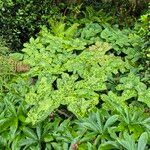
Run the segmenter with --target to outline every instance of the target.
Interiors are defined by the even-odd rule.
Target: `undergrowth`
[[[104,150],[108,149],[113,150],[148,150],[150,146],[150,90],[149,86],[150,82],[149,71],[149,39],[148,24],[149,12],[141,16],[140,20],[137,20],[132,28],[125,26],[121,29],[118,25],[111,25],[108,23],[113,18],[101,17],[104,12],[100,11],[96,15],[89,13],[93,7],[88,7],[84,13],[85,17],[79,21],[78,19],[66,21],[63,17],[61,21],[49,19],[48,26],[41,26],[41,30],[36,37],[31,37],[29,42],[24,43],[24,47],[20,52],[10,53],[9,49],[6,47],[3,39],[0,40],[0,130],[0,149],[5,150],[78,150]]]

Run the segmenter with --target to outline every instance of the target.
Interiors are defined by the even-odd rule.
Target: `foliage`
[[[29,72],[24,75],[32,78],[37,77],[37,82],[33,85],[31,85],[31,89],[27,92],[24,100],[32,106],[29,112],[27,120],[35,123],[43,119],[50,113],[61,105],[67,105],[69,111],[73,112],[78,118],[82,117],[89,111],[93,109],[93,107],[99,103],[99,96],[96,92],[101,92],[109,89],[106,84],[112,76],[118,74],[119,72],[124,73],[130,69],[130,66],[127,61],[123,61],[120,57],[114,56],[111,52],[110,54],[106,54],[111,48],[110,44],[103,42],[97,42],[93,45],[85,49],[86,44],[84,41],[78,38],[72,38],[72,33],[75,30],[74,25],[66,30],[64,30],[64,24],[60,24],[56,31],[52,30],[55,34],[55,36],[53,35],[45,28],[41,31],[39,37],[36,39],[31,38],[29,43],[24,45],[25,47],[23,50],[23,61],[31,67]],[[20,55],[22,58],[21,54],[14,54],[14,56]],[[56,34],[60,32],[60,35]],[[147,103],[144,99],[143,101]]]
[[[36,37],[31,37],[28,43],[24,43],[24,47],[21,52],[10,53],[9,49],[5,43],[3,37],[0,40],[0,127],[0,149],[25,150],[38,150],[42,149],[49,150],[53,149],[60,150],[98,150],[114,149],[123,150],[148,150],[150,146],[150,111],[149,65],[148,19],[149,15],[148,11],[141,16],[140,20],[137,20],[133,28],[129,28],[124,20],[121,30],[120,24],[112,25],[113,19],[117,22],[119,21],[109,15],[114,13],[113,7],[110,12],[105,15],[105,10],[96,10],[99,8],[106,8],[111,4],[115,2],[113,1],[96,1],[91,2],[91,6],[84,8],[82,4],[77,6],[67,1],[71,7],[66,7],[67,5],[60,3],[61,8],[56,7],[52,7],[48,1],[40,2],[44,5],[37,6],[33,1],[20,1],[15,2],[10,0],[5,2],[1,1],[0,5],[3,9],[2,13],[7,12],[3,8],[12,8],[18,7],[20,11],[24,8],[23,13],[16,17],[22,16],[21,20],[24,18],[24,14],[30,14],[29,20],[19,21],[20,25],[29,29],[28,36],[29,38],[35,30],[41,28],[41,30]],[[39,7],[39,20],[38,25],[31,22],[38,17],[34,12]],[[115,1],[116,6],[119,6],[118,10],[123,7],[119,1]],[[92,6],[99,3],[106,4],[93,8]],[[62,16],[54,14],[60,11],[64,13]],[[9,15],[8,13],[9,18],[2,17],[5,21],[15,14]],[[13,32],[20,30],[17,25]],[[45,27],[40,25],[45,23]],[[13,35],[9,34],[10,38]],[[17,18],[13,20],[17,21]],[[17,44],[23,44],[22,42]]]
[[[9,49],[6,45],[6,44],[3,38],[1,36],[0,38],[0,90],[2,90],[2,88],[8,81],[9,80],[12,73],[12,68],[10,64],[8,63],[8,59]]]
[[[5,1],[1,0],[0,4],[0,16],[1,28],[3,28],[3,30],[0,30],[0,34],[4,37],[12,50],[17,50],[21,48],[22,48],[22,43],[26,42],[29,38],[30,36],[34,35],[39,32],[40,25],[42,25],[46,24],[46,22],[45,18],[47,17],[54,12],[58,13],[58,9],[54,8],[53,7],[53,11],[51,11],[52,5],[52,1],[46,0],[42,1],[32,0],[33,1],[27,0],[19,0],[15,1],[11,0],[7,0]]]
[[[137,11],[133,13],[133,15],[141,11],[139,10],[146,10],[143,8],[147,8],[147,0],[141,1],[137,3],[137,1],[131,1],[131,3],[125,0],[120,1],[112,1],[114,0],[104,1],[105,0],[100,1],[78,0],[70,0],[66,1],[62,0],[46,0],[42,1],[32,0],[19,0],[15,1],[11,0],[4,0],[6,1],[0,0],[0,16],[1,28],[4,30],[0,30],[0,34],[4,37],[9,47],[13,50],[18,51],[23,47],[23,43],[28,41],[31,36],[36,36],[40,29],[41,25],[48,25],[48,20],[51,18],[55,20],[60,20],[64,19],[68,22],[74,23],[74,21],[79,22],[86,23],[90,21],[104,23],[108,22],[112,24],[118,23],[121,27],[125,24],[129,25],[132,24],[132,20],[136,18],[132,16],[132,12],[133,11]],[[125,4],[123,6],[121,1],[124,1]],[[88,5],[90,7],[84,7]]]
[[[139,20],[135,25],[135,28],[134,29],[137,35],[141,37],[142,41],[143,44],[140,45],[141,51],[141,58],[140,62],[142,67],[141,66],[141,71],[143,75],[143,79],[142,80],[146,82],[147,80],[150,84],[150,81],[148,81],[150,76],[149,77],[150,67],[149,58],[150,58],[149,54],[150,54],[149,34],[150,34],[149,31],[149,23],[150,11],[148,10],[145,14],[141,15],[140,19]]]
[[[93,113],[87,118],[86,118],[79,122],[79,126],[81,130],[84,130],[85,128],[85,132],[83,137],[80,141],[81,146],[84,146],[88,148],[86,149],[94,149],[92,150],[101,149],[122,149],[124,148],[128,150],[137,149],[137,147],[139,148],[143,147],[143,150],[146,145],[147,145],[148,141],[148,136],[149,132],[142,132],[135,138],[134,134],[131,134],[128,130],[127,128],[121,129],[122,126],[126,124],[125,123],[122,118],[123,117],[118,114],[112,115],[109,114],[107,110],[101,109],[100,110]],[[136,143],[136,142],[138,141],[138,147]],[[147,126],[149,123],[150,122],[147,122]],[[135,120],[135,124],[136,122],[138,120]],[[145,148],[148,149],[148,147]],[[119,138],[118,136],[119,134]]]

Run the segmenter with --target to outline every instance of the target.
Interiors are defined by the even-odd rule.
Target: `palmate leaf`
[[[129,90],[134,89],[138,91],[143,90],[147,88],[145,84],[140,81],[140,77],[131,72],[130,72],[127,77],[122,77],[120,80],[121,85],[120,83],[116,88],[118,90],[120,90],[131,89]]]
[[[109,27],[110,28],[105,28],[101,33],[101,37],[107,40],[107,42],[113,42],[117,45],[121,47],[125,46],[129,46],[130,45],[130,41],[127,34],[129,34],[124,32],[124,35],[123,32],[119,30],[115,30]]]
[[[146,104],[147,104],[148,107],[150,107],[150,100],[149,102],[150,96],[150,88],[147,88],[147,87],[144,83],[140,81],[140,77],[136,76],[134,73],[130,72],[127,77],[123,77],[120,79],[120,83],[122,84],[117,85],[116,89],[119,90],[124,90],[124,93],[128,93],[128,95],[132,95],[129,97],[137,97],[138,101],[140,101]]]
[[[126,68],[127,67],[125,62],[121,60],[122,59],[113,55],[106,55],[104,54],[112,48],[106,43],[102,43],[98,42],[93,47],[91,46],[86,52],[86,50],[84,51],[74,59],[72,60],[68,60],[66,64],[64,64],[64,67],[69,71],[76,73],[76,72],[83,78],[87,78],[88,75],[92,76],[93,75],[92,72],[95,73],[95,71],[99,71],[97,72],[104,75],[101,76],[107,76],[104,74],[107,74],[107,75],[112,73],[117,74],[119,69],[121,72],[125,72]],[[99,67],[97,66],[98,64],[99,66]]]
[[[89,108],[89,110],[98,103],[98,98],[99,98],[98,94],[94,93],[95,92],[90,92],[90,90],[86,89],[75,90],[74,87],[74,82],[72,82],[78,78],[70,77],[67,75],[65,78],[63,75],[63,80],[61,79],[58,80],[58,90],[54,90],[48,93],[47,90],[44,90],[43,84],[41,81],[42,85],[39,84],[38,88],[41,88],[41,85],[43,88],[38,92],[36,93],[40,93],[35,95],[36,99],[32,99],[37,102],[36,103],[35,107],[29,111],[28,118],[31,122],[32,119],[32,121],[42,117],[43,115],[43,119],[50,113],[55,109],[59,107],[60,104],[67,105],[69,110],[74,113],[77,117],[80,117],[84,115],[87,111]],[[28,103],[30,99],[31,102],[32,94],[30,93],[26,95],[26,100]],[[40,100],[37,100],[42,98],[44,100],[38,101]],[[36,115],[34,114],[36,111]],[[29,102],[32,104],[34,103]]]
[[[142,123],[143,127],[144,125],[150,132],[150,117],[149,117],[145,119]]]
[[[44,97],[46,98],[40,102],[35,106],[28,112],[28,118],[25,120],[28,122],[32,122],[34,124],[45,119],[50,113],[60,106],[60,103],[56,102],[56,99],[53,99],[48,96],[50,95]]]
[[[17,135],[19,136],[14,137],[16,138],[14,139],[13,140],[11,147],[12,150],[20,150],[21,149],[19,145],[19,143],[21,140],[21,136]]]
[[[62,150],[62,145],[59,143],[54,142],[51,144],[53,148],[58,150]]]
[[[146,147],[148,139],[148,134],[147,132],[143,132],[140,136],[137,144],[133,137],[134,136],[130,135],[126,132],[124,132],[123,137],[123,139],[118,138],[118,140],[117,140],[119,144],[123,146],[125,149],[130,150],[144,150],[148,149]]]
[[[79,124],[79,126],[80,126],[92,133],[96,135],[95,136],[96,138],[99,134],[101,136],[99,137],[102,141],[103,137],[104,139],[106,138],[107,140],[108,129],[115,124],[118,120],[118,115],[114,115],[110,117],[109,118],[104,120],[105,119],[101,117],[103,117],[100,113],[98,110],[96,113],[89,114],[91,115],[89,117],[82,120]]]
[[[81,140],[80,138],[80,142],[83,143],[88,141],[92,141],[90,140],[95,139],[95,133],[93,132],[89,132],[83,136]],[[84,132],[85,132],[85,131],[84,130]]]
[[[18,128],[18,118],[12,118],[12,121],[10,126],[10,130],[11,138],[13,139],[15,136],[16,132]]]
[[[125,131],[123,137],[124,135],[124,139],[118,139],[119,144],[121,144],[125,149],[130,150],[137,150],[134,138],[127,133]]]
[[[106,102],[103,105],[103,107],[107,110],[111,110],[112,112],[113,113],[118,114],[118,119],[120,123],[117,125],[119,126],[118,129],[121,132],[125,130],[127,130],[133,133],[134,137],[138,138],[140,134],[145,131],[145,130],[150,131],[149,128],[150,130],[149,124],[149,120],[148,116],[144,115],[144,111],[140,108],[133,106],[128,107],[125,103],[116,97],[116,94],[114,97],[110,97],[105,95],[106,96],[102,96],[102,99]]]

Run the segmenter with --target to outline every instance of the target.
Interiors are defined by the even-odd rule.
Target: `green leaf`
[[[12,145],[12,147],[11,145],[12,150],[20,150],[19,142],[21,141],[21,137],[19,136],[18,136],[13,140]]]
[[[46,134],[44,137],[44,141],[46,142],[50,142],[54,140],[53,136],[50,134]]]
[[[65,36],[68,38],[72,38],[73,37],[76,30],[79,25],[79,24],[76,23],[74,24],[65,31]]]
[[[147,105],[150,109],[150,88],[146,89],[148,90],[144,90],[138,93],[139,97],[138,96],[138,101],[140,101],[146,104],[147,104]]]
[[[38,139],[41,140],[42,136],[42,123],[41,125],[40,123],[36,125],[36,131]]]
[[[10,133],[12,137],[13,139],[18,128],[18,118],[12,118],[12,120],[10,128]]]
[[[118,119],[118,115],[114,115],[110,117],[109,117],[104,126],[104,130],[105,130],[115,123]]]
[[[24,134],[29,138],[34,139],[32,140],[37,140],[38,139],[37,136],[33,130],[28,127],[24,127],[23,130]]]
[[[6,99],[5,98],[5,102],[8,109],[12,114],[13,115],[17,117],[17,113],[15,107],[11,101]]]
[[[137,150],[134,138],[126,132],[124,132],[123,137],[124,135],[124,139],[118,139],[118,141],[122,146],[128,150]]]
[[[60,144],[61,143],[53,143],[55,142],[51,143],[53,148],[57,150],[62,150],[62,148]]]
[[[103,143],[99,145],[98,150],[107,150],[116,149],[120,149],[119,144],[118,146],[117,142],[113,141],[109,141],[104,143]]]
[[[145,132],[143,133],[142,133],[138,141],[138,150],[145,150],[146,145],[148,141],[148,134],[149,133]]]
[[[26,146],[26,148],[32,145],[37,144],[37,141],[36,141],[32,139],[28,138],[29,139],[24,139],[20,141],[19,145],[22,146]]]
[[[94,140],[96,135],[94,132],[88,132],[88,133],[84,135],[84,136],[80,141],[81,143],[89,141]]]

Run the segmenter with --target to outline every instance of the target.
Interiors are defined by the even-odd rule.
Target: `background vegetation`
[[[88,150],[127,150],[148,150],[150,146],[150,72],[149,20],[150,14],[147,0],[83,0],[69,0],[65,1],[61,0],[45,0],[41,1],[35,0],[0,0],[0,21],[2,27],[0,31],[0,99],[0,149],[5,150]]]

